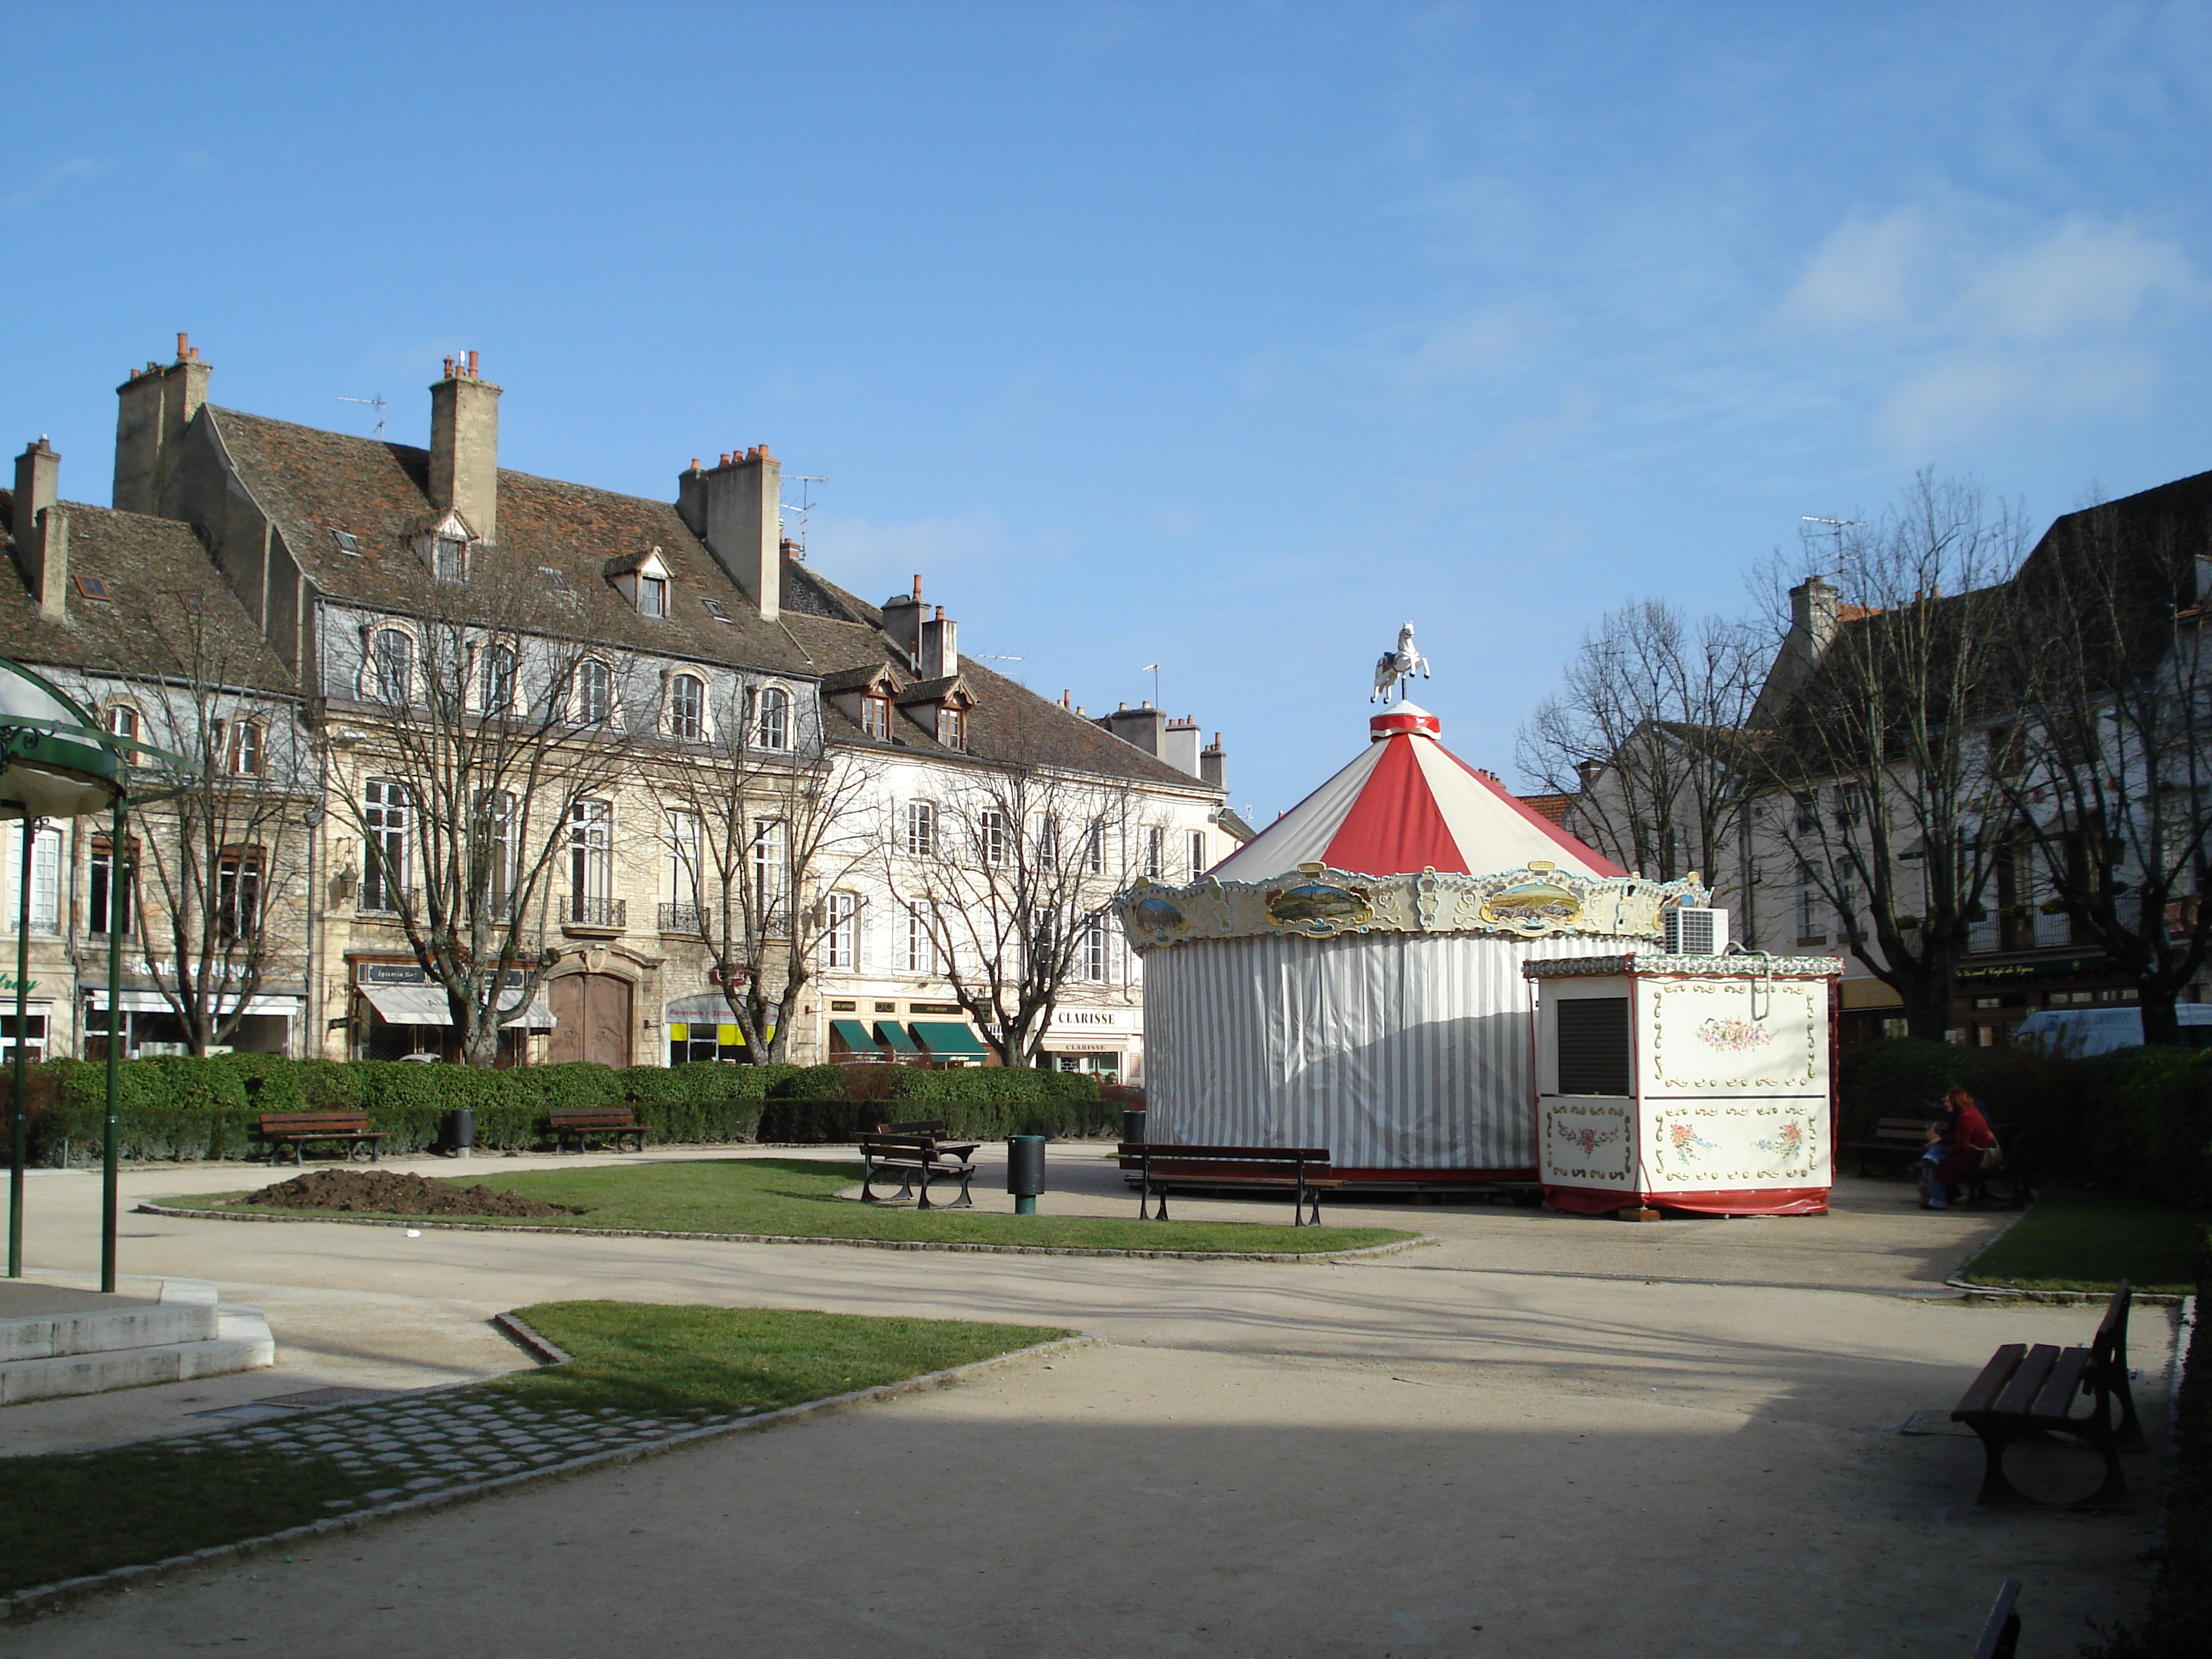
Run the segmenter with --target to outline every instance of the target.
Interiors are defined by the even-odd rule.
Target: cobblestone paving
[[[179,1438],[174,1444],[183,1451],[218,1452],[251,1448],[329,1457],[365,1485],[356,1496],[331,1501],[325,1508],[341,1513],[556,1465],[591,1454],[663,1440],[681,1433],[730,1422],[752,1413],[639,1418],[610,1407],[593,1412],[547,1407],[507,1398],[436,1391],[374,1404],[313,1412]]]

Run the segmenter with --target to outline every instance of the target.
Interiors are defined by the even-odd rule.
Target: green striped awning
[[[832,1019],[830,1023],[831,1033],[852,1052],[863,1054],[875,1052],[876,1045],[862,1022],[848,1019]]]
[[[920,1055],[922,1050],[901,1022],[895,1021],[878,1021],[876,1024],[877,1041],[896,1054]]]
[[[989,1052],[967,1024],[917,1021],[913,1023],[914,1032],[931,1055],[937,1058],[985,1058]]]

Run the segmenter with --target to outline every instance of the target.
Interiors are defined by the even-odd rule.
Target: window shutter
[[[1555,1033],[1559,1094],[1626,1096],[1631,1092],[1629,1002],[1626,996],[1568,1000],[1557,1004]]]

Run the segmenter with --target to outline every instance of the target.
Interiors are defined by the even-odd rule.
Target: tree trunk
[[[2183,1042],[2176,1007],[2177,992],[2172,987],[2156,991],[2145,983],[2139,991],[2143,1040],[2146,1044],[2179,1046]]]

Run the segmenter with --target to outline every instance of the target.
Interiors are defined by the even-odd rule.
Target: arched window
[[[482,709],[488,714],[512,713],[515,690],[516,658],[513,648],[495,642],[484,647],[480,669],[480,699]]]
[[[372,662],[374,695],[379,701],[403,708],[410,702],[414,659],[414,642],[410,635],[394,628],[378,630],[373,639]]]
[[[763,749],[781,750],[790,748],[790,695],[780,686],[762,688],[757,695],[753,739],[756,746]]]
[[[704,740],[706,686],[699,678],[687,674],[677,674],[669,681],[668,723],[669,734],[678,740],[695,743]]]
[[[590,726],[604,725],[611,719],[613,708],[613,675],[611,667],[602,659],[586,659],[579,664],[576,677],[575,716],[580,723]]]
[[[139,711],[131,704],[118,702],[109,705],[104,712],[106,729],[112,734],[126,738],[136,738],[139,734],[141,725]]]

